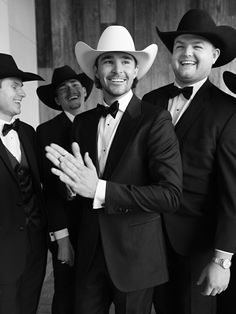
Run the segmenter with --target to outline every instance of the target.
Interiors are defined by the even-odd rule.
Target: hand
[[[73,266],[74,264],[74,250],[72,246],[70,241],[69,236],[62,238],[57,240],[58,248],[58,252],[57,257],[59,261],[61,261],[62,264],[68,264],[69,266]]]
[[[221,266],[216,264],[212,262],[210,262],[203,270],[201,274],[197,283],[197,285],[202,285],[204,288],[202,292],[202,295],[209,296],[216,296],[214,295],[219,294],[222,292],[226,289],[229,283],[230,277],[230,269],[223,269]]]
[[[58,176],[61,181],[70,186],[71,189],[76,193],[84,197],[90,198],[94,198],[98,182],[98,178],[96,170],[88,153],[86,153],[84,157],[84,162],[80,153],[80,149],[78,143],[72,143],[72,149],[73,155],[69,153],[61,147],[55,144],[51,144],[50,146],[46,146],[46,156],[55,166],[61,169],[52,168],[52,173]]]

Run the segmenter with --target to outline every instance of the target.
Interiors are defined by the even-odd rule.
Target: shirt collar
[[[119,110],[123,112],[125,111],[130,101],[133,96],[133,94],[132,90],[128,90],[130,91],[128,92],[122,96],[118,99],[119,105]],[[106,100],[103,100],[103,104],[106,106],[108,106],[105,101]]]
[[[74,120],[75,116],[70,113],[66,111],[64,111],[64,112],[71,122],[75,121]]]

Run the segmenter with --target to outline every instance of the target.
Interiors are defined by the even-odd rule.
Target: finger
[[[52,162],[54,166],[59,167],[60,167],[60,160],[50,153],[46,153],[46,158],[47,158]]]
[[[92,161],[92,160],[89,155],[88,152],[86,152],[84,158],[86,166],[90,169],[93,170],[95,169],[95,167]]]
[[[51,143],[50,146],[51,150],[52,149],[60,155],[65,156],[68,154],[70,154],[69,152],[57,144],[53,143]]]
[[[58,176],[60,180],[64,183],[69,185],[74,192],[75,187],[76,189],[76,184],[69,178],[71,177],[69,177],[64,173],[60,170],[56,168],[52,168],[51,170],[54,175]]]
[[[81,156],[79,144],[77,142],[73,142],[72,145],[72,150],[73,154],[78,161],[84,164],[82,156]]]
[[[219,289],[218,288],[214,288],[211,292],[211,296],[215,296],[219,293]]]

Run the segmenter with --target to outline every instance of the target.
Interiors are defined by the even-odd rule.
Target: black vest
[[[22,196],[23,206],[26,218],[26,225],[32,226],[36,227],[40,225],[41,219],[41,213],[36,195],[34,191],[33,182],[29,166],[23,148],[21,144],[21,162],[19,163],[17,159],[12,155],[10,151],[6,148],[7,153],[10,161],[15,173],[19,186]]]

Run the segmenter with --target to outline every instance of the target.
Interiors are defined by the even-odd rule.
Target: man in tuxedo
[[[153,287],[167,281],[168,277],[162,231],[161,213],[174,212],[178,206],[181,193],[182,170],[178,144],[168,111],[160,110],[154,114],[147,104],[139,100],[133,93],[134,84],[146,74],[154,61],[158,48],[154,43],[141,51],[136,51],[132,38],[126,28],[117,25],[106,28],[99,40],[96,51],[83,42],[78,42],[75,49],[78,62],[81,68],[103,92],[103,105],[77,116],[72,127],[73,155],[54,144],[46,148],[48,158],[59,168],[51,170],[77,194],[83,197],[82,218],[78,237],[77,286],[75,313],[108,313],[112,301],[115,305],[116,313],[122,314],[127,313],[142,314],[151,312]]]
[[[228,26],[217,26],[206,11],[195,9],[188,11],[183,17],[176,32],[162,32],[157,29],[160,38],[172,53],[172,66],[175,76],[175,82],[146,94],[142,100],[155,104],[154,109],[159,111],[159,107],[168,109],[172,115],[172,119],[179,142],[183,166],[183,197],[178,211],[173,216],[165,212],[164,219],[167,239],[170,279],[169,283],[155,288],[154,303],[157,313],[194,314],[211,314],[215,312],[216,295],[225,290],[229,284],[231,258],[236,249],[236,196],[235,192],[236,172],[236,111],[235,100],[212,84],[208,78],[212,67],[219,67],[231,61],[235,57],[236,37],[236,31]]]
[[[79,225],[79,218],[80,212],[77,207],[77,203],[69,197],[66,192],[65,185],[58,180],[51,172],[51,164],[45,156],[45,146],[53,142],[56,143],[66,149],[70,149],[70,131],[74,117],[85,109],[85,101],[89,96],[93,86],[93,81],[84,74],[78,74],[70,67],[66,65],[55,69],[52,76],[52,80],[50,84],[38,87],[37,93],[41,101],[47,106],[53,109],[61,111],[61,113],[52,119],[38,126],[37,131],[37,135],[40,148],[40,154],[42,162],[44,192],[46,201],[46,206],[48,218],[48,226],[51,240],[49,246],[52,255],[52,259],[54,276],[54,292],[52,304],[52,314],[71,314],[73,311],[74,281],[75,276],[74,267],[74,256],[77,244],[77,236]]]
[[[46,221],[44,211],[40,180],[37,157],[37,149],[35,131],[31,126],[15,118],[21,111],[21,101],[26,95],[23,89],[23,82],[27,81],[42,80],[41,77],[35,74],[21,71],[17,66],[12,56],[7,54],[0,54],[0,175],[0,248],[1,252],[0,263],[0,314],[36,314],[41,289],[44,277],[46,265]]]
[[[231,274],[229,285],[226,291],[218,296],[217,301],[217,314],[234,314],[236,306],[236,300],[235,296],[236,286],[236,271],[235,258],[235,254],[232,259]],[[223,72],[223,79],[225,83],[228,88],[232,93],[236,94],[236,74],[228,71]],[[235,100],[235,105],[236,103],[236,98]]]

